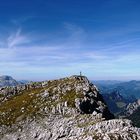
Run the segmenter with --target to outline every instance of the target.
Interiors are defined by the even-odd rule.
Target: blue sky
[[[107,80],[129,80],[133,79],[140,80],[140,0],[23,0],[1,0],[0,3],[0,75],[10,75],[17,79],[42,80],[63,77],[75,74],[79,74],[80,71],[91,79],[100,80],[102,79]]]

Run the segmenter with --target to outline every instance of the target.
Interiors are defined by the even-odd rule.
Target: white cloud
[[[85,43],[83,42],[82,38],[85,38],[86,34],[83,29],[73,25],[69,24],[65,25],[67,29],[70,34],[66,40],[66,42],[62,41],[59,45],[54,43],[55,44],[48,45],[48,43],[44,43],[38,45],[33,42],[39,38],[34,38],[34,36],[30,37],[22,33],[21,29],[18,29],[6,38],[8,45],[0,49],[0,62],[1,60],[0,67],[1,67],[0,72],[7,72],[11,74],[14,73],[20,75],[27,72],[27,78],[33,72],[32,78],[34,76],[39,77],[39,73],[51,75],[49,74],[53,72],[52,76],[58,73],[63,75],[65,73],[78,73],[82,69],[88,75],[92,75],[93,72],[97,77],[102,75],[114,75],[118,73],[124,74],[124,76],[126,72],[131,74],[139,70],[140,70],[139,63],[140,59],[139,52],[134,50],[133,53],[128,51],[124,52],[124,51],[117,50],[117,47],[113,48],[109,47],[110,48],[105,49],[106,45],[103,49],[98,49],[98,46],[94,45],[90,47]],[[132,66],[133,64],[133,72],[131,72]],[[3,43],[1,39],[0,42]],[[54,41],[55,43],[55,38]]]
[[[9,48],[12,48],[16,46],[21,45],[25,43],[28,43],[29,41],[27,37],[23,35],[21,35],[21,29],[19,28],[16,32],[11,34],[8,38],[7,40],[7,44]]]

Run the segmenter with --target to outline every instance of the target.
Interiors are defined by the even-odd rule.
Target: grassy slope
[[[4,124],[8,125],[14,123],[14,122],[24,118],[28,115],[33,114],[40,108],[37,108],[41,105],[38,104],[41,104],[41,100],[39,100],[39,99],[36,95],[40,93],[43,90],[40,88],[36,89],[34,89],[26,91],[22,91],[24,92],[18,96],[14,96],[14,97],[7,101],[2,104],[1,103],[0,110],[0,124]],[[37,101],[38,103],[35,102]],[[35,107],[36,105],[37,107]]]
[[[75,89],[73,89],[69,91],[65,94],[60,93],[57,100],[53,99],[52,100],[52,96],[58,94],[58,92],[53,92],[54,88],[59,86],[59,87],[63,88],[64,86],[69,85],[73,88],[75,83],[77,82],[76,80],[72,79],[63,79],[59,80],[49,81],[47,85],[45,87],[27,90],[23,91],[24,92],[19,95],[15,96],[11,98],[7,101],[1,104],[0,107],[0,125],[10,125],[26,118],[36,116],[39,112],[40,108],[43,108],[47,106],[48,108],[52,108],[50,107],[54,106],[60,102],[62,102],[67,101],[69,107],[75,107],[75,98],[79,98],[83,97],[83,94],[79,93],[80,94],[76,94]],[[46,90],[50,93],[48,98],[43,98],[40,96],[39,95],[45,91]]]

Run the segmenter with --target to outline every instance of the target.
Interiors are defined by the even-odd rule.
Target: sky
[[[140,0],[11,0],[0,0],[0,75],[10,75],[17,79],[32,80],[42,80],[53,79],[73,75],[79,74],[80,71],[90,79],[95,80],[140,80]]]

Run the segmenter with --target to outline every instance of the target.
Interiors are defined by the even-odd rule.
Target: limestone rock
[[[107,106],[102,97],[97,87],[93,84],[84,76],[77,76],[76,75],[60,79],[42,82],[35,82],[25,85],[14,87],[5,87],[0,90],[0,95],[6,100],[2,100],[0,107],[0,136],[1,140],[117,140],[121,139],[126,140],[140,139],[140,129],[133,126],[131,121],[123,119],[113,119],[114,115],[110,113]]]

